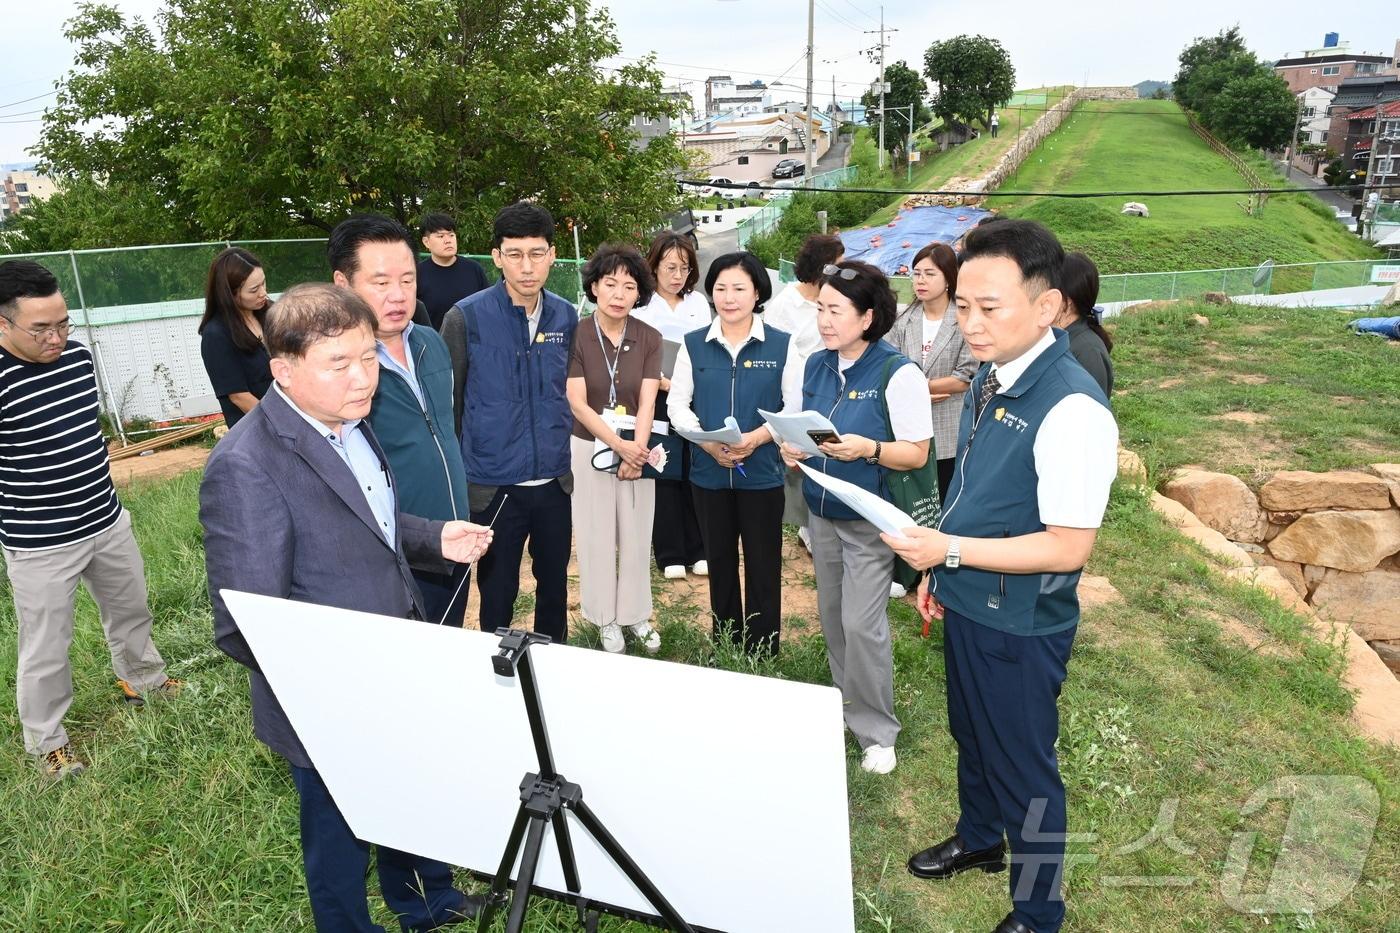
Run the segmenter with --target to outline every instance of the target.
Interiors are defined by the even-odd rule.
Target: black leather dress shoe
[[[1032,928],[1017,920],[1015,920],[1013,914],[1008,914],[998,926],[994,929],[993,933],[1036,933]]]
[[[913,855],[908,862],[908,871],[915,876],[927,879],[941,880],[949,878],[958,873],[972,869],[980,869],[989,874],[1005,870],[1005,845],[1003,841],[992,847],[980,850],[969,850],[959,835],[955,834],[937,845]]]
[[[484,895],[470,894],[464,894],[462,904],[457,910],[453,911],[449,919],[442,922],[438,928],[467,923],[476,919],[479,915],[485,903]]]

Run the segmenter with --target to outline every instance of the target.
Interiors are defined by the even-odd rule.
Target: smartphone
[[[839,443],[841,439],[838,433],[833,430],[812,430],[807,432],[810,439],[819,446],[824,443],[829,442],[835,442]]]

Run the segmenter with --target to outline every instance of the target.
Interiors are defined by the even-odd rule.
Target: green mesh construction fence
[[[328,280],[325,239],[235,241],[0,256],[0,260],[22,258],[34,260],[50,269],[58,279],[76,324],[96,326],[202,315],[204,286],[209,265],[219,252],[230,245],[248,248],[264,263],[269,291],[275,295],[300,282]],[[548,289],[577,304],[580,298],[577,260],[556,259],[547,281]],[[491,283],[500,277],[489,256],[470,256],[480,263]]]

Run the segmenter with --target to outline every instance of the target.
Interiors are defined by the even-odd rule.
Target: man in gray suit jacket
[[[410,619],[424,619],[423,605],[409,565],[441,572],[477,559],[490,543],[490,530],[462,521],[432,521],[399,512],[393,475],[367,420],[378,377],[373,312],[349,290],[318,284],[292,287],[272,309],[263,327],[275,382],[272,390],[216,447],[206,467],[199,498],[217,646],[250,670],[254,727],[257,737],[288,760],[300,798],[301,834],[307,885],[317,929],[326,933],[384,933],[370,918],[364,889],[370,844],[354,838],[222,600],[221,589],[231,589]],[[380,846],[377,861],[383,897],[406,931],[425,931],[475,916],[480,902],[453,888],[451,868],[444,863]]]

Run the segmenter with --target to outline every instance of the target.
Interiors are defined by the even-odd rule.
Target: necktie
[[[982,385],[978,399],[977,406],[976,416],[979,417],[989,400],[998,392],[1000,385],[995,370],[991,370]]]

